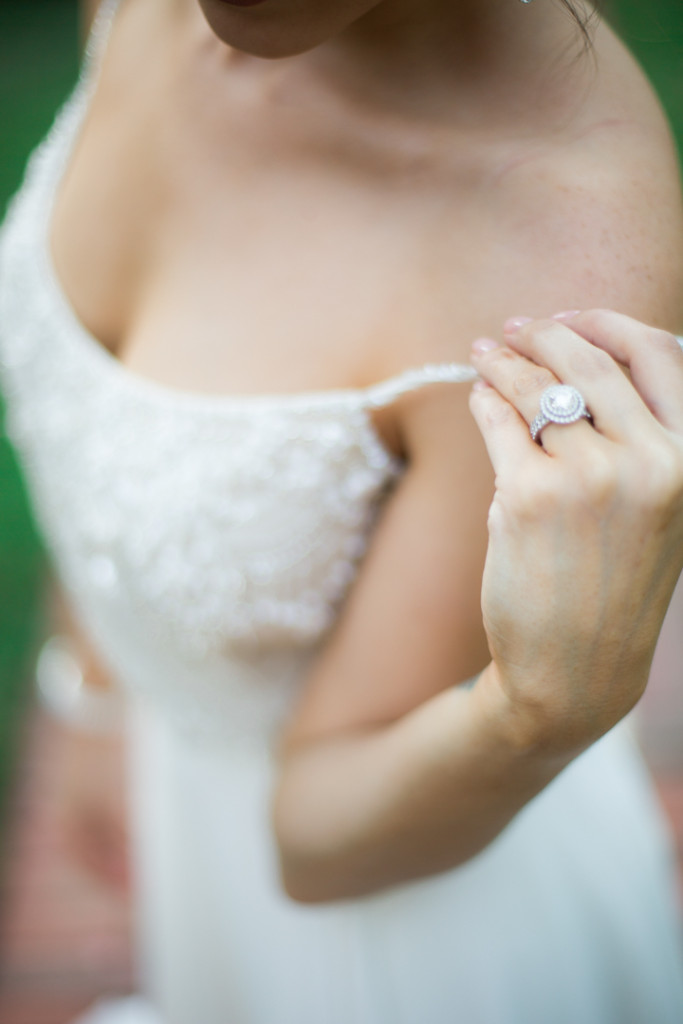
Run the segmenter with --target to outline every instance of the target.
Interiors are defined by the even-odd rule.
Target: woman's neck
[[[529,118],[562,116],[562,110],[580,90],[589,61],[572,59],[582,46],[581,30],[557,0],[537,0],[533,4],[514,0],[383,0],[334,36],[304,52],[272,60],[234,49],[214,37],[211,49],[249,76],[251,70],[268,91],[276,83],[283,84],[291,95],[320,96],[370,114],[420,119],[427,123],[444,121],[476,124],[483,120],[491,127],[528,110]],[[175,9],[186,23],[188,13],[198,22],[197,0],[175,0]],[[202,17],[201,35],[212,34]]]
[[[540,0],[535,4],[523,4],[516,0],[383,0],[319,50],[335,48],[345,53],[349,60],[401,76],[406,66],[416,69],[422,74],[451,74],[455,67],[480,63],[482,59],[504,57],[506,51],[522,46],[526,49],[541,27],[557,21],[556,0]]]
[[[540,110],[544,103],[557,110],[559,94],[567,95],[569,78],[577,84],[584,77],[589,61],[573,59],[584,44],[579,27],[556,0],[539,0],[528,5],[517,0],[385,0],[342,32],[309,52],[291,59],[319,74],[343,96],[363,97],[364,103],[434,118],[477,117],[483,107],[500,109],[501,114],[524,105]]]

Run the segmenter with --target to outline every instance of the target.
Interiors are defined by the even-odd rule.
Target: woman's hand
[[[503,696],[524,745],[561,756],[578,752],[616,724],[633,707],[643,693],[661,624],[683,564],[683,352],[674,336],[610,311],[590,311],[542,321],[508,320],[502,347],[483,338],[473,346],[472,360],[484,382],[472,390],[471,409],[484,438],[496,475],[496,489],[489,516],[489,542],[482,588],[482,607],[493,663],[483,682]],[[531,440],[528,426],[538,412],[541,393],[557,381],[575,386],[584,397],[594,423],[582,419],[570,425],[549,425],[542,430],[542,448]]]
[[[130,885],[125,794],[123,737],[114,735],[93,735],[64,728],[61,749],[62,755],[56,812],[65,848],[73,861],[104,885],[127,894]]]
[[[56,813],[65,849],[74,861],[100,882],[124,892],[129,889],[129,875],[123,721],[119,724],[117,718],[110,731],[90,731],[79,726],[62,723],[55,726],[59,729],[59,776],[56,788]],[[76,623],[60,595],[55,595],[59,602],[53,613],[59,627],[60,637],[68,638],[68,648],[77,660],[88,688],[104,696],[112,693],[112,685],[105,669]]]

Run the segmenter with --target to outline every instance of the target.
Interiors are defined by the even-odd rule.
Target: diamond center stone
[[[569,385],[558,384],[550,387],[542,394],[540,403],[542,415],[551,421],[563,423],[572,422],[586,414],[585,405],[582,396],[576,389]]]
[[[575,403],[575,395],[567,388],[561,387],[550,397],[550,405],[552,409],[562,412],[566,412],[570,410]]]

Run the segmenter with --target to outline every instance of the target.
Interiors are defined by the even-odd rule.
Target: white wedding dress
[[[451,364],[423,367],[367,389],[249,397],[210,397],[179,392],[140,378],[107,353],[77,320],[57,281],[47,245],[51,205],[85,112],[114,5],[99,17],[79,85],[30,161],[26,178],[7,215],[0,240],[0,356],[8,409],[8,432],[22,460],[36,513],[64,585],[101,655],[131,696],[131,810],[141,996],[103,1002],[86,1017],[92,1024],[682,1024],[683,974],[672,842],[630,729],[622,723],[567,768],[481,854],[459,868],[362,898],[323,905],[297,905],[281,891],[267,807],[274,774],[273,742],[352,581],[386,494],[403,465],[383,448],[368,410],[434,380],[469,381],[472,368]]]

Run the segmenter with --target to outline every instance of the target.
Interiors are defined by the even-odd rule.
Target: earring
[[[521,0],[522,3],[527,4],[532,2],[532,0]]]

